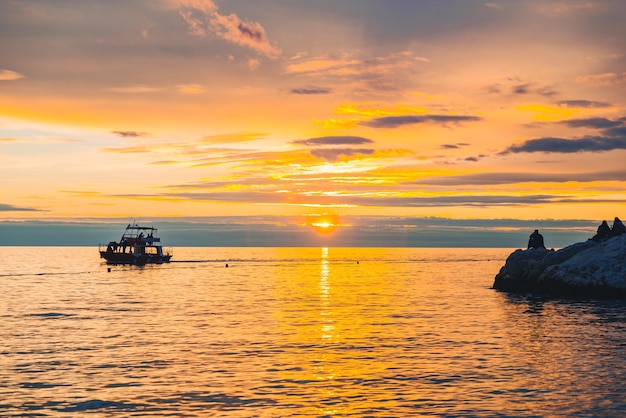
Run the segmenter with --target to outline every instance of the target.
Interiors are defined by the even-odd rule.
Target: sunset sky
[[[4,0],[0,2],[0,221],[58,221],[124,218],[169,218],[258,216],[313,219],[329,212],[337,225],[352,217],[407,217],[467,220],[507,219],[610,220],[626,213],[626,1],[322,0],[89,0]]]

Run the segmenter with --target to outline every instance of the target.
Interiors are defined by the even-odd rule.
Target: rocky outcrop
[[[602,297],[626,297],[626,234],[600,242],[590,240],[566,247],[557,251],[540,248],[514,251],[507,259],[505,264],[495,278],[493,288],[498,290],[516,292],[544,293],[561,296]]]

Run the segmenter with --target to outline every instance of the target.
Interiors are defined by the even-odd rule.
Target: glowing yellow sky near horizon
[[[340,215],[431,216],[466,218],[508,218],[609,219],[616,215],[626,216],[626,82],[623,27],[626,7],[614,2],[544,2],[488,3],[468,1],[454,10],[438,3],[401,4],[394,10],[348,2],[334,10],[296,1],[277,12],[271,2],[137,2],[125,13],[97,0],[91,8],[78,5],[71,16],[64,13],[65,3],[48,4],[11,2],[0,5],[0,25],[13,35],[0,40],[4,60],[0,65],[0,220],[97,217],[260,215],[303,215],[330,212]],[[90,28],[83,23],[97,15],[101,19]]]

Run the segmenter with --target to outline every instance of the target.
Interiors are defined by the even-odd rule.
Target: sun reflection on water
[[[332,340],[334,336],[335,325],[332,317],[331,306],[331,287],[329,283],[330,267],[328,257],[328,248],[321,248],[320,277],[319,285],[321,308],[320,312],[321,320],[321,336],[322,340]]]

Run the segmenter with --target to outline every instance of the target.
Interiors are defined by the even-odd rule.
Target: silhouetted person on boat
[[[543,236],[540,234],[538,230],[536,230],[530,235],[528,243],[528,249],[535,248],[545,248]]]
[[[611,236],[617,236],[626,233],[626,227],[618,217],[615,217],[612,228],[611,229]]]
[[[602,222],[597,229],[597,234],[591,239],[598,242],[603,241],[607,239],[611,236],[611,230],[606,220],[603,220]]]

